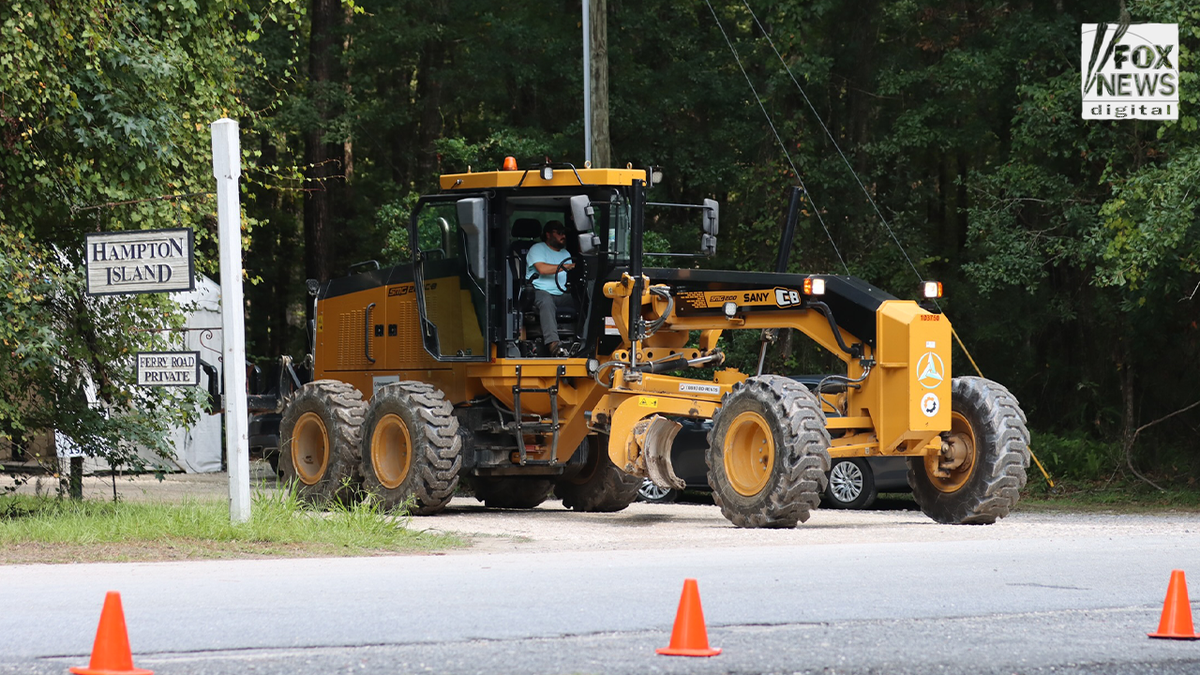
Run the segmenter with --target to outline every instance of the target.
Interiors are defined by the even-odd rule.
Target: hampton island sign
[[[87,234],[86,241],[87,294],[104,295],[190,291],[195,289],[193,245],[193,231],[187,228],[129,231]],[[141,352],[137,354],[137,384],[145,386],[197,386],[199,382],[199,352]]]
[[[88,234],[86,240],[87,294],[98,295],[189,291],[196,289],[193,250],[193,230],[186,228],[130,231]]]

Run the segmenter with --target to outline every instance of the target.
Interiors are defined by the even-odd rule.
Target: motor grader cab
[[[697,212],[698,247],[686,255],[711,256],[717,248],[718,204],[663,204],[646,201],[651,171],[544,165],[528,169],[442,175],[440,193],[420,198],[412,216],[404,261],[316,286],[312,381],[295,390],[282,407],[280,470],[307,498],[320,502],[361,486],[391,507],[403,505],[415,514],[433,514],[447,506],[462,479],[488,507],[532,508],[553,493],[575,511],[616,511],[631,503],[644,477],[663,487],[683,487],[670,466],[670,449],[680,418],[711,419],[709,479],[723,514],[739,527],[790,527],[807,519],[823,490],[831,457],[895,455],[908,457],[914,494],[923,511],[942,523],[988,523],[1010,512],[1026,479],[1028,433],[1018,403],[1003,387],[984,379],[951,377],[951,328],[945,316],[846,276],[642,268],[647,210]],[[789,378],[724,368],[720,336],[731,330],[769,331],[796,328],[839,357],[846,367],[809,388]],[[557,317],[574,348],[568,357],[547,356],[540,347],[525,288],[525,256],[546,221],[566,222],[572,267],[564,292],[572,294],[575,309]],[[680,376],[697,367],[716,370],[706,379]],[[794,209],[785,227],[785,245],[795,227]]]

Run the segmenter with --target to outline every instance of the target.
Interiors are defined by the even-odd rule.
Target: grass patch
[[[1033,512],[1106,512],[1114,513],[1200,512],[1200,491],[1193,485],[1186,482],[1179,484],[1164,484],[1165,490],[1159,490],[1143,482],[1119,477],[1113,480],[1055,480],[1055,488],[1050,488],[1040,476],[1035,477],[1031,475],[1029,484],[1018,505],[1018,510]]]
[[[249,523],[230,523],[227,501],[188,500],[178,503],[79,502],[49,497],[12,495],[0,498],[0,563],[176,560],[214,558],[352,556],[432,552],[465,545],[458,538],[409,530],[410,517],[383,514],[371,497],[350,506],[337,505],[327,512],[312,511],[289,490],[257,491],[254,496]]]

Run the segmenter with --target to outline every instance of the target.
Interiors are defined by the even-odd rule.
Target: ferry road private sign
[[[87,234],[86,241],[87,294],[98,295],[190,291],[195,289],[195,277],[192,230],[185,228],[131,231]]]
[[[197,350],[187,352],[138,352],[137,357],[137,384],[143,386],[195,386],[199,385],[200,367],[200,355]]]

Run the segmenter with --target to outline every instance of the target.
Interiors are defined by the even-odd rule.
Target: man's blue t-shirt
[[[572,257],[566,248],[556,251],[543,242],[538,242],[529,249],[526,259],[527,265],[525,277],[530,279],[537,271],[533,263],[540,262],[556,266]],[[556,283],[552,275],[539,275],[533,282],[534,287],[553,295],[561,295],[562,291]],[[566,288],[567,280],[567,272],[561,269],[558,273],[558,283],[562,288]]]

